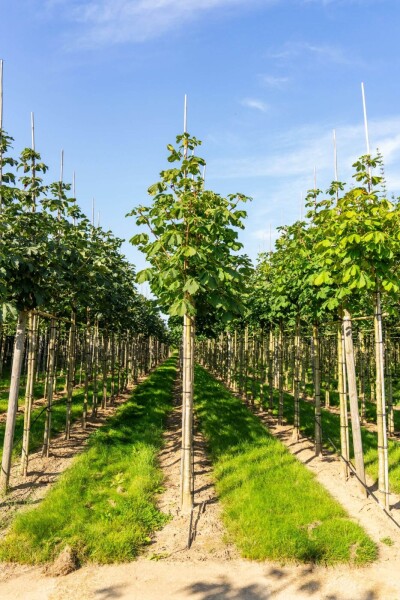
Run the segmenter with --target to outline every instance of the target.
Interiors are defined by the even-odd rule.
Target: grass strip
[[[289,453],[286,447],[269,433],[257,417],[250,412],[243,403],[199,366],[196,370],[195,389],[195,402],[201,428],[208,442],[216,480],[216,489],[223,508],[223,519],[229,535],[244,557],[258,560],[271,559],[286,562],[294,561],[322,563],[326,564],[349,563],[360,565],[373,561],[377,555],[376,546],[359,525],[351,521],[343,509],[315,479],[311,473]]]
[[[17,515],[8,534],[0,543],[0,559],[31,564],[40,563],[53,559],[67,545],[73,548],[81,562],[92,561],[100,563],[122,562],[135,558],[142,546],[150,541],[149,535],[169,518],[156,509],[154,498],[162,483],[162,473],[158,467],[157,454],[162,444],[162,432],[166,417],[172,408],[173,386],[176,373],[175,358],[170,358],[144,382],[137,387],[128,401],[122,405],[108,422],[90,437],[86,451],[78,457],[37,508]]]

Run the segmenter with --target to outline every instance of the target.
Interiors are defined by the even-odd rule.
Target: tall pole
[[[62,188],[63,180],[64,160],[64,150],[61,150],[60,169],[60,179],[59,192],[60,202],[61,204],[62,196]],[[61,207],[60,205],[58,212],[58,219],[60,222],[61,218]]]
[[[3,173],[2,171],[3,167],[2,163],[3,157],[3,101],[3,60],[0,60],[0,212],[2,209],[2,203],[3,205],[2,196]]]
[[[34,114],[35,113],[31,112],[31,147],[34,152],[35,150],[35,127]]]
[[[76,178],[75,171],[73,171],[73,181],[72,185],[73,197],[75,200],[76,202]],[[76,218],[74,215],[73,219],[74,227],[76,224]]]
[[[363,107],[364,123],[366,142],[367,154],[370,155],[370,143],[369,138],[368,121],[367,116],[366,101],[364,84],[362,81],[361,85],[362,97]]]
[[[31,112],[31,147],[33,152],[35,152],[35,125],[34,114],[35,113]],[[35,185],[33,185],[32,191],[32,212],[35,212],[36,208],[36,194]],[[33,184],[35,183],[35,173],[36,175],[35,167],[35,158],[33,155],[32,160],[32,176]]]
[[[185,93],[184,98],[184,128],[183,126],[184,133],[187,133],[187,96]]]
[[[370,145],[369,136],[368,121],[367,114],[366,101],[364,84],[362,81],[361,86],[362,98],[363,108],[364,122],[364,126],[366,142],[367,155],[370,157],[371,153],[370,152]],[[370,192],[371,180],[371,168],[369,165],[368,169],[369,177],[369,181],[370,179],[368,186]]]
[[[0,59],[0,130],[4,129],[3,128],[3,67],[4,61]]]

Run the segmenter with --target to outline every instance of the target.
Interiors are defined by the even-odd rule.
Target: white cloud
[[[356,57],[351,57],[341,47],[327,44],[321,45],[314,44],[307,42],[287,42],[279,49],[270,51],[267,55],[268,58],[286,62],[292,62],[298,59],[304,60],[306,54],[309,58],[314,56],[314,59],[324,63],[328,62],[348,66],[363,66],[364,63]]]
[[[282,88],[289,82],[289,78],[287,77],[280,77],[269,75],[260,75],[260,77],[261,83],[269,87],[276,88]]]
[[[219,9],[236,8],[243,10],[243,0],[176,0],[47,0],[47,6],[49,10],[57,10],[57,16],[60,17],[60,11],[63,7],[63,17],[77,23],[81,31],[75,39],[75,44],[81,47],[93,47],[130,42],[141,42],[158,37],[170,30],[178,28],[188,22],[193,21],[208,13]],[[246,9],[256,5],[273,5],[280,0],[247,0]]]
[[[248,108],[254,109],[263,112],[267,112],[267,111],[269,107],[266,103],[258,99],[250,98],[246,98],[241,101],[242,105]]]
[[[210,176],[216,179],[235,178],[268,178],[270,186],[273,180],[276,190],[280,187],[279,182],[284,183],[286,191],[293,189],[295,194],[313,187],[313,178],[314,166],[317,171],[317,186],[325,189],[334,178],[333,157],[333,131],[326,131],[326,127],[312,125],[290,130],[281,133],[273,139],[258,140],[261,147],[271,147],[271,152],[254,152],[254,154],[236,158],[232,157],[217,161],[210,167]],[[372,154],[378,147],[383,155],[386,175],[389,191],[400,189],[398,171],[400,160],[400,116],[386,119],[370,121],[369,126]],[[352,165],[359,156],[366,153],[363,123],[352,125],[345,125],[337,128],[336,132],[338,153],[339,179],[351,183]]]

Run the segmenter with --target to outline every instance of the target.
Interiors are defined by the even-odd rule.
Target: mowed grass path
[[[376,546],[363,530],[348,517],[343,509],[315,479],[313,475],[289,453],[285,446],[269,434],[258,418],[249,411],[243,403],[199,366],[196,370],[195,389],[195,404],[200,426],[207,440],[214,467],[217,491],[223,510],[223,517],[229,536],[245,557],[258,560],[271,559],[287,562],[294,561],[326,563],[352,563],[360,565],[373,561],[377,555]]]
[[[77,458],[37,508],[17,515],[8,534],[0,543],[0,559],[33,564],[52,560],[67,544],[73,548],[81,562],[92,561],[103,563],[120,562],[133,559],[150,539],[149,535],[167,521],[167,516],[159,512],[155,505],[155,497],[162,483],[162,475],[157,462],[157,454],[162,444],[162,433],[166,417],[172,408],[173,386],[176,374],[176,358],[170,358],[144,382],[137,387],[128,401],[120,407],[108,423],[90,437],[87,450]]]

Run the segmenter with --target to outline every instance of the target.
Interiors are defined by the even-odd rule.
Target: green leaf
[[[193,295],[199,290],[200,286],[198,282],[194,279],[193,278],[189,278],[186,282],[183,289],[184,292],[188,292],[189,294]]]
[[[152,269],[148,268],[137,273],[136,280],[139,283],[143,283],[152,279],[153,271]]]

